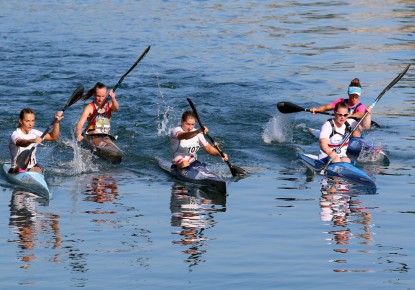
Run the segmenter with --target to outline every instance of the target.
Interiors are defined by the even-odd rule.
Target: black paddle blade
[[[234,165],[230,165],[229,167],[232,175],[235,176],[243,176],[248,175],[248,172],[243,169],[239,167]]]
[[[16,164],[19,169],[25,170],[27,167],[29,163],[31,158],[32,150],[28,149],[23,151],[22,151],[19,155],[16,160]]]
[[[79,85],[75,91],[72,94],[70,98],[65,106],[62,110],[63,111],[64,111],[70,106],[77,102],[82,96],[84,92],[84,88],[83,85]]]
[[[279,102],[278,104],[277,102],[277,107],[280,112],[285,114],[287,113],[291,113],[307,111],[304,108],[290,102]]]

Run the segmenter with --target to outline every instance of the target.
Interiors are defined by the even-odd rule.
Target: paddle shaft
[[[241,168],[232,165],[229,161],[230,160],[224,160],[228,166],[233,176],[241,175],[245,175],[246,171]],[[195,106],[192,101],[191,99],[187,98],[188,101],[202,130],[205,128],[202,123],[199,116]],[[213,145],[219,153],[222,158],[226,157],[220,148],[211,135],[207,134],[206,135],[210,140],[213,144]]]
[[[194,113],[199,124],[203,131],[205,127],[203,125],[201,121],[197,111],[196,108],[191,100],[192,99],[187,98],[188,101]],[[215,141],[211,135],[207,133],[208,134],[205,134],[210,140],[213,144],[213,145],[218,151],[221,157],[224,158],[225,156],[224,154]],[[230,167],[230,164],[228,160],[226,160],[227,163]]]
[[[136,61],[129,69],[119,80],[115,86],[113,87],[112,91],[115,92],[118,87],[122,82],[127,75],[131,72],[146,55],[150,49],[151,47],[152,46],[148,46],[141,55]],[[86,132],[93,122],[97,116],[99,111],[103,108],[104,108],[105,104],[109,101],[110,97],[108,95],[105,100],[101,106],[97,109],[91,117],[86,127],[82,132],[82,135],[85,135]]]
[[[406,73],[411,65],[410,63],[388,86],[384,89],[371,105],[372,107],[373,108],[386,92],[396,84]],[[366,111],[362,118],[359,121],[345,138],[340,145],[336,150],[337,151],[341,150],[341,149],[348,141],[353,133],[358,127],[370,112]],[[332,162],[333,158],[329,158],[328,162],[327,163],[324,167],[321,172],[323,175],[327,168],[330,164]]]

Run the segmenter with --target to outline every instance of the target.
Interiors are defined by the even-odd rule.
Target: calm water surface
[[[376,194],[344,194],[341,185],[308,173],[297,160],[296,151],[318,153],[318,142],[306,132],[306,127],[318,128],[328,117],[303,113],[283,115],[276,110],[277,101],[290,101],[305,107],[326,103],[345,94],[349,80],[359,76],[364,88],[361,101],[368,106],[400,71],[414,60],[415,7],[413,1],[224,1],[48,1],[12,1],[0,3],[1,70],[0,75],[0,162],[8,160],[8,138],[15,127],[19,111],[26,106],[37,111],[37,127],[42,131],[80,83],[89,89],[98,80],[112,87],[149,44],[151,49],[147,56],[124,81],[116,92],[122,109],[114,115],[112,132],[125,152],[125,159],[120,166],[111,166],[93,157],[74,142],[73,129],[84,105],[81,101],[65,111],[60,141],[42,147],[38,153],[54,198],[48,202],[12,186],[1,175],[0,222],[1,241],[0,283],[1,289],[70,289],[74,288],[103,289],[212,289],[388,289],[415,289],[414,248],[415,103],[413,67],[375,106],[373,118],[382,126],[366,136],[388,153],[390,164],[369,163],[364,157],[359,165],[375,178],[378,186]],[[235,164],[249,170],[249,177],[233,181],[225,163],[202,153],[199,158],[211,165],[211,169],[229,180],[227,196],[220,196],[176,181],[157,168],[157,158],[169,159],[168,131],[177,124],[182,111],[188,108],[186,97],[192,98],[204,122]]]

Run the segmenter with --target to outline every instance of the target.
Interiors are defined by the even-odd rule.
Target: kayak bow
[[[205,187],[216,192],[226,194],[226,182],[216,174],[212,172],[208,169],[206,164],[198,161],[193,162],[190,166],[182,169],[178,169],[177,166],[173,165],[169,162],[161,160],[158,161],[159,165],[162,169],[166,171],[178,179]]]
[[[9,173],[9,169],[11,168],[11,164],[6,162],[3,166],[3,171],[6,177],[9,182],[17,185],[25,189],[30,192],[34,193],[44,198],[49,199],[53,196],[52,195],[45,180],[44,175],[40,173],[28,171],[14,174],[15,173]]]

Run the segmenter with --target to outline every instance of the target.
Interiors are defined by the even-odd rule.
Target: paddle
[[[33,152],[38,145],[38,143],[35,143],[33,147],[30,149],[25,150],[20,153],[16,160],[17,169],[20,169],[25,170],[30,162],[31,156]],[[84,87],[80,84],[77,89],[74,92],[61,111],[63,112],[70,106],[79,100],[82,96],[84,91]],[[52,129],[53,125],[57,122],[58,118],[55,118],[51,123],[49,126],[43,133],[40,137],[43,140],[47,133]]]
[[[289,113],[304,112],[310,112],[310,110],[302,107],[290,102],[279,102],[278,104],[277,102],[277,107],[280,112],[285,114]],[[314,113],[329,115],[334,115],[334,114],[326,112],[321,112],[317,111]]]
[[[234,165],[230,164],[229,160],[224,161],[226,162],[233,176],[241,175],[245,175],[248,173],[243,169]],[[204,127],[197,112],[196,108],[191,99],[187,98],[187,100],[189,103],[192,109],[201,128],[204,130]],[[208,134],[206,134],[208,137],[220,154],[221,157],[224,158],[224,154],[217,143],[215,141],[212,136],[211,136]]]
[[[131,72],[146,55],[150,49],[151,46],[148,46],[141,55],[136,61],[129,69],[119,80],[115,86],[113,87],[112,91],[115,92],[118,87],[122,82],[127,75]],[[110,98],[108,95],[104,102],[99,109],[95,111],[95,112],[91,117],[91,118],[86,127],[83,131],[82,134],[82,136],[84,136],[86,132],[95,119],[98,113],[105,105],[109,100]],[[90,96],[82,98],[84,101],[90,97]]]
[[[388,86],[384,89],[371,105],[372,107],[373,108],[386,92],[396,84],[406,73],[411,65],[410,63]],[[368,110],[364,115],[359,121],[353,128],[349,134],[347,135],[338,148],[335,149],[336,153],[338,153],[339,154],[341,149],[347,142],[353,133],[358,127],[364,119],[369,114]],[[330,157],[327,163],[321,171],[320,174],[324,174],[328,166],[329,166],[333,159],[331,158]]]
[[[310,110],[302,107],[293,103],[289,102],[279,102],[278,104],[277,102],[277,107],[280,112],[285,114],[289,113],[304,112],[311,112]],[[317,114],[321,114],[334,116],[334,113],[316,111],[315,113]],[[371,121],[371,125],[375,127],[380,128],[380,126],[377,122],[373,121]]]

